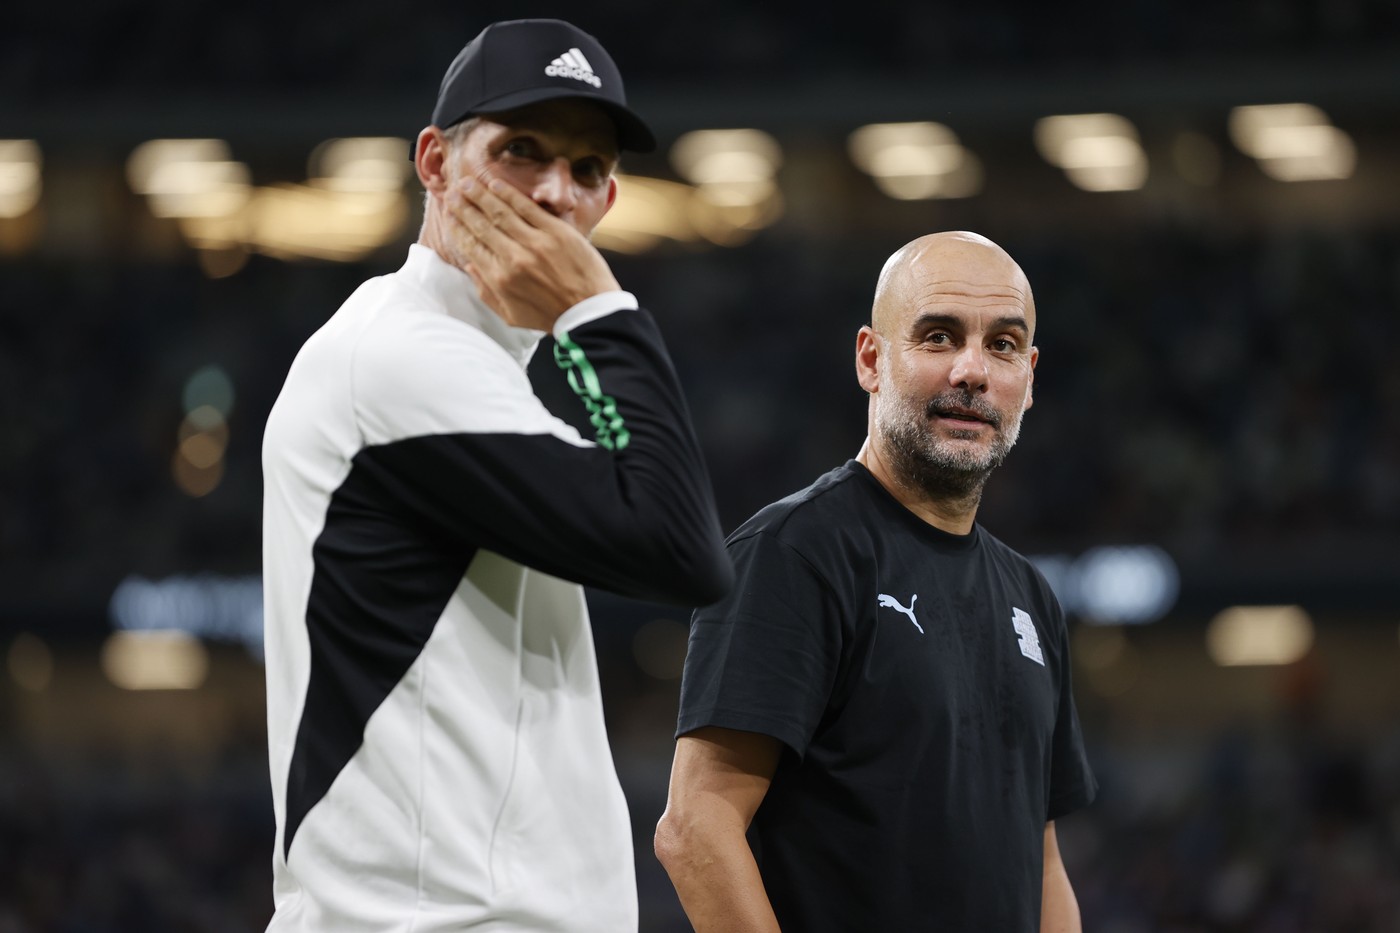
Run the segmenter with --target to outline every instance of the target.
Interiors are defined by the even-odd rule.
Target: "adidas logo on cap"
[[[581,51],[577,47],[570,50],[552,61],[544,70],[545,75],[553,77],[565,77],[585,82],[599,89],[602,83]]]

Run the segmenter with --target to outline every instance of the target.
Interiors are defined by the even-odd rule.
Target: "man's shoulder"
[[[731,533],[727,542],[730,546],[742,540],[761,535],[772,537],[800,550],[814,541],[828,539],[835,529],[860,519],[862,495],[857,467],[848,462],[825,473],[808,486],[765,506]]]
[[[403,283],[397,280],[394,272],[365,279],[343,300],[339,306],[303,344],[303,353],[332,354],[351,351],[361,335],[371,324],[384,318],[383,311],[390,308],[411,309],[419,296]]]
[[[479,328],[453,315],[431,295],[400,271],[367,280],[345,302],[323,329],[330,337],[341,327],[352,340],[357,367],[362,369],[386,366],[392,371],[401,371],[407,359],[428,367],[435,358],[451,366],[499,366],[508,371],[520,369],[506,349]]]

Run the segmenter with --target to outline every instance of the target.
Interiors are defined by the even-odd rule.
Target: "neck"
[[[430,197],[426,205],[424,221],[418,238],[417,243],[433,250],[447,263],[466,272],[466,259],[456,255],[450,248],[442,228],[443,222],[435,201]]]
[[[971,534],[983,489],[980,482],[971,490],[938,496],[907,480],[891,466],[886,457],[868,436],[856,457],[894,498],[923,521],[945,532],[960,535]]]

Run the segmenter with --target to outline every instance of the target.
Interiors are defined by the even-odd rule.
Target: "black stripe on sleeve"
[[[377,486],[370,473],[357,464],[331,499],[323,531],[312,548],[314,567],[306,618],[311,657],[307,692],[293,751],[287,785],[284,856],[288,855],[298,828],[362,744],[367,721],[421,653],[473,556],[473,551],[442,540],[427,527],[409,525],[379,508]]]
[[[723,545],[710,481],[678,379],[651,315],[639,310],[617,312],[576,328],[562,342],[561,364],[596,428],[599,444],[579,447],[551,434],[461,433],[415,437],[361,450],[355,467],[372,473],[387,502],[464,547],[485,547],[518,562],[566,579],[645,599],[692,606],[710,603],[726,593],[734,574]]]

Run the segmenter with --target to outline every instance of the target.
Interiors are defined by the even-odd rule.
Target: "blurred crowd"
[[[1183,563],[1230,569],[1302,553],[1319,574],[1364,556],[1400,555],[1400,372],[1389,351],[1400,342],[1400,229],[1392,223],[1269,227],[1236,217],[1198,224],[1147,218],[1077,229],[1049,217],[1010,229],[985,229],[1022,263],[1036,292],[1041,359],[1020,445],[988,487],[981,522],[1027,553],[1073,552],[1104,543],[1158,543]],[[254,255],[236,275],[210,279],[188,254],[156,260],[124,253],[133,236],[104,232],[109,253],[74,263],[57,247],[0,262],[0,646],[22,627],[84,652],[106,628],[107,599],[127,574],[257,574],[260,563],[260,445],[264,421],[297,348],[366,277],[399,267],[402,243],[359,263],[289,263]],[[1080,689],[1102,797],[1059,829],[1088,930],[1110,933],[1367,933],[1400,930],[1400,731],[1336,734],[1298,709],[1270,724],[1168,736],[1114,731]],[[865,4],[857,15],[824,17],[792,2],[757,4],[606,0],[586,9],[542,1],[527,14],[568,17],[603,38],[635,88],[693,84],[706,90],[847,78],[926,81],[961,73],[1040,75],[1061,67],[1108,75],[1119,66],[1308,59],[1312,72],[1400,50],[1400,5],[1393,0],[1285,0],[1086,3]],[[0,728],[0,933],[217,933],[261,929],[270,913],[271,809],[261,724],[251,723],[211,761],[170,750],[133,759],[110,749],[52,755]],[[855,382],[851,355],[882,261],[907,237],[835,234],[839,218],[821,232],[783,221],[738,250],[670,246],[640,257],[608,255],[620,281],[657,315],[686,387],[726,528],[855,454],[865,433],[866,398]],[[112,95],[131,103],[295,95],[430,100],[444,66],[485,22],[523,14],[507,1],[205,5],[149,0],[85,5],[12,4],[0,33],[0,116]],[[665,876],[649,854],[652,827],[664,803],[676,685],[639,674],[630,634],[601,613],[597,639],[618,768],[634,817],[644,933],[687,930]],[[189,377],[210,365],[228,375],[234,391],[221,481],[205,496],[182,493],[172,474]],[[563,419],[585,424],[545,345],[530,368],[538,392]],[[130,147],[110,139],[91,156],[114,165]],[[0,686],[0,727],[17,695]]]
[[[244,96],[261,92],[431,90],[466,38],[493,20],[530,15],[568,18],[601,37],[631,82],[733,82],[850,76],[906,77],[951,74],[968,69],[1197,61],[1223,56],[1287,58],[1299,54],[1348,54],[1395,47],[1400,33],[1400,8],[1391,0],[1258,0],[1246,3],[1152,0],[1050,4],[1013,0],[964,4],[864,3],[858,15],[814,16],[809,5],[787,1],[758,4],[681,0],[658,7],[635,0],[605,0],[585,7],[542,0],[525,9],[507,0],[480,0],[467,6],[436,0],[392,4],[355,2],[258,3],[224,7],[156,0],[87,5],[84,30],[65,29],[72,8],[41,4],[13,5],[0,36],[0,85],[24,99],[58,98],[95,89],[160,93],[226,89]]]
[[[1087,929],[1108,933],[1313,933],[1372,933],[1400,929],[1400,732],[1365,746],[1293,727],[1270,731],[1230,730],[1191,758],[1159,744],[1103,749],[1095,764],[1105,789],[1098,803],[1064,822],[1077,865],[1071,865]]]
[[[1039,236],[1004,242],[1028,270],[1040,313],[1036,402],[1026,419],[1020,447],[990,484],[981,519],[993,531],[1023,549],[1079,549],[1101,543],[1149,541],[1201,561],[1304,544],[1343,562],[1354,548],[1400,546],[1400,373],[1386,351],[1400,340],[1400,230],[1226,234],[1158,228],[1128,234]],[[15,592],[107,595],[127,573],[256,572],[259,564],[260,448],[262,424],[296,349],[365,275],[397,266],[397,249],[371,265],[286,264],[257,258],[231,279],[209,280],[191,265],[88,264],[79,273],[42,261],[4,265],[0,284],[0,387],[8,441],[0,449],[0,572]],[[686,385],[728,530],[761,506],[855,454],[865,433],[865,398],[852,376],[854,330],[867,319],[875,272],[893,244],[801,244],[774,236],[733,251],[612,258],[619,277],[660,318]],[[210,363],[227,371],[235,390],[223,480],[210,495],[193,499],[177,489],[171,473],[186,379]],[[542,394],[567,419],[583,417],[545,350],[531,367]]]
[[[1385,933],[1400,929],[1400,731],[1340,738],[1294,717],[1263,728],[1231,730],[1215,737],[1097,741],[1092,753],[1102,792],[1093,807],[1059,821],[1060,842],[1080,900],[1086,930],[1109,933]],[[77,760],[41,759],[13,747],[0,756],[0,933],[241,933],[262,929],[271,913],[270,870],[273,832],[264,748],[253,734],[198,767],[178,757],[146,754],[136,761],[99,753]],[[673,683],[661,691],[612,694],[610,725],[618,766],[634,822],[643,933],[681,933],[688,929],[664,874],[650,854],[652,829],[663,807],[675,700]]]

